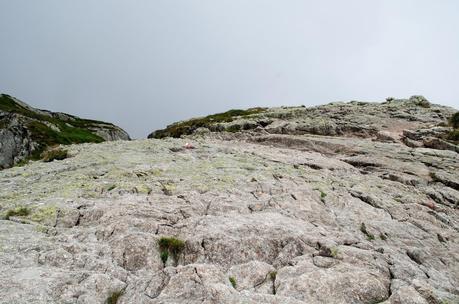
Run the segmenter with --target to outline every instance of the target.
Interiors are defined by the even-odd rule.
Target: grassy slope
[[[32,119],[27,124],[27,126],[31,132],[34,140],[40,144],[40,148],[36,150],[32,156],[32,158],[38,158],[41,153],[46,147],[61,144],[85,143],[90,142],[95,143],[105,141],[100,137],[87,129],[102,124],[108,127],[115,127],[112,125],[107,123],[73,117],[75,120],[64,121],[59,119],[31,111],[28,109],[15,102],[10,96],[2,94],[0,97],[0,110],[7,112],[19,114]],[[56,126],[60,129],[60,132],[54,130],[49,127],[44,122],[48,122]]]

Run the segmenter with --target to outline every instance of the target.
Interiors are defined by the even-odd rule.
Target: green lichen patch
[[[33,210],[28,218],[33,221],[41,224],[49,226],[49,225],[53,226],[56,220],[58,210],[56,206],[48,205],[49,206],[44,206],[36,208]]]
[[[333,258],[337,258],[339,251],[337,247],[332,247],[331,250],[331,255]]]

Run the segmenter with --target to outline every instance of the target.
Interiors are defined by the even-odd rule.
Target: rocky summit
[[[0,171],[0,303],[168,303],[373,304],[377,303],[394,304],[459,303],[459,168],[457,110],[433,104],[419,95],[408,99],[389,98],[383,103],[341,102],[314,107],[289,107],[236,110],[176,123],[151,134],[150,139],[69,145],[67,158],[50,162],[32,161],[26,165]]]
[[[0,94],[0,169],[7,168],[19,163],[23,163],[30,159],[39,159],[45,150],[55,145],[118,140],[129,140],[129,135],[122,129],[112,124],[99,121],[84,119],[71,115],[63,113],[56,113],[45,110],[36,109],[21,101],[11,96],[4,94]]]

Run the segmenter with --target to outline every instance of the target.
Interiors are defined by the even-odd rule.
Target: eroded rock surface
[[[5,220],[0,220],[0,303],[289,303],[293,304],[326,303],[459,303],[459,191],[458,187],[459,155],[456,151],[409,147],[397,138],[380,140],[373,136],[333,136],[260,132],[254,130],[240,133],[200,133],[188,138],[87,144],[69,146],[70,158],[49,163],[35,162],[0,172],[0,203]],[[175,255],[166,255],[157,242],[164,237],[173,237],[184,242],[184,247]],[[427,123],[421,122],[418,128],[430,128]]]

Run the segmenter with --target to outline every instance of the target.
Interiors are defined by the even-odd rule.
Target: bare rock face
[[[73,145],[68,147],[70,158],[46,163],[39,161],[0,171],[0,287],[0,303],[246,303],[299,304],[322,303],[340,304],[459,303],[459,154],[449,149],[443,150],[425,146],[411,147],[402,142],[403,130],[424,130],[447,120],[436,117],[435,109],[449,113],[454,111],[414,98],[373,106],[388,110],[391,103],[396,103],[396,117],[378,112],[379,117],[386,117],[383,123],[376,118],[366,122],[358,118],[363,130],[348,128],[349,133],[339,133],[349,122],[326,122],[319,128],[336,134],[319,135],[302,132],[287,133],[300,123],[286,121],[293,128],[278,132],[271,132],[283,123],[281,118],[273,119],[272,124],[236,132],[202,131],[182,139],[172,138]],[[354,104],[325,105],[332,111],[355,111],[372,114],[371,105]]]
[[[83,119],[64,113],[55,113],[43,110],[36,109],[13,97],[2,94],[0,97],[0,169],[8,168],[31,157],[36,159],[43,150],[52,145],[91,142],[97,142],[119,140],[130,140],[129,136],[125,131],[118,127],[108,123]]]

